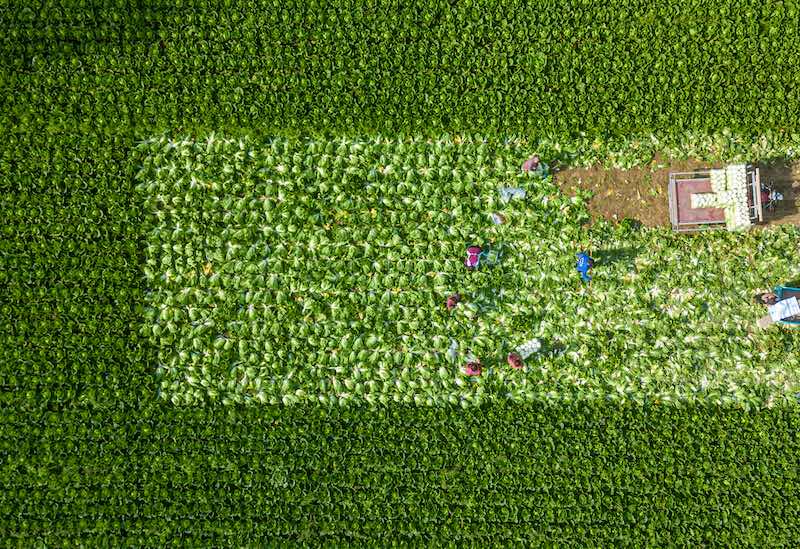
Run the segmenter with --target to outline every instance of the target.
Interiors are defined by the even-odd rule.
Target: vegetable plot
[[[789,399],[800,389],[797,334],[747,332],[761,312],[750,298],[754,292],[799,273],[796,228],[734,234],[672,235],[666,228],[639,232],[599,223],[588,234],[580,225],[588,219],[583,199],[563,197],[551,180],[520,173],[519,165],[531,152],[517,143],[465,139],[274,140],[264,143],[211,136],[203,140],[155,138],[141,144],[140,192],[150,213],[146,276],[151,287],[142,333],[159,347],[160,394],[176,404],[347,402],[475,405],[487,400],[547,400],[618,399],[638,401],[706,401],[758,407]],[[574,271],[574,241],[591,237],[597,261],[591,289],[579,289]],[[463,250],[470,244],[505,247],[501,261],[490,269],[466,270]],[[519,369],[508,366],[507,354],[535,337],[543,346]],[[523,187],[526,197],[502,203],[500,188]],[[480,359],[481,376],[464,376],[467,355]],[[463,300],[450,310],[445,302],[456,291]],[[506,220],[496,225],[487,218],[496,211]]]

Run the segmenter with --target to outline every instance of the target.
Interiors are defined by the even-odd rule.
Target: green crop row
[[[600,4],[577,0],[540,2],[533,6],[518,2],[388,2],[353,0],[298,2],[270,0],[225,8],[208,1],[131,7],[111,4],[98,8],[89,3],[67,8],[53,2],[17,6],[0,14],[4,37],[4,125],[16,128],[148,128],[264,128],[271,132],[327,132],[470,131],[571,136],[582,130],[594,136],[621,136],[644,132],[665,135],[686,131],[714,133],[727,128],[751,138],[767,130],[796,131],[800,97],[795,62],[800,36],[796,3],[747,0],[733,5],[723,0],[672,0],[656,3],[620,0]]]
[[[132,416],[121,411],[100,416],[88,411],[31,414],[24,417],[2,412],[0,520],[4,546],[209,546],[395,544],[614,546],[786,546],[798,539],[800,446],[794,434],[800,425],[797,408],[751,414],[703,407],[686,410],[632,406],[488,406],[466,412],[398,405],[378,410],[327,410],[321,407],[255,408],[248,412],[143,410]]]
[[[143,207],[135,198],[130,151],[134,140],[120,136],[34,133],[8,135],[0,151],[0,220],[0,372],[0,406],[18,409],[67,409],[86,405],[106,407],[122,399],[130,404],[153,397],[152,372],[154,365],[150,346],[136,336],[145,294],[141,271],[144,253]]]

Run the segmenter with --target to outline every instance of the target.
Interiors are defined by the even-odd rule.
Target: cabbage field
[[[751,294],[800,277],[797,227],[687,235],[590,220],[586,193],[562,194],[569,181],[520,174],[520,165],[535,152],[554,168],[668,168],[676,160],[707,164],[796,162],[800,152],[797,3],[723,0],[486,2],[342,0],[223,2],[204,0],[134,2],[6,2],[0,10],[0,524],[2,547],[545,546],[650,547],[791,547],[800,539],[798,331],[753,328],[763,312]],[[468,272],[463,262],[470,243],[503,252],[497,266]],[[591,286],[580,284],[574,254],[585,246],[596,259]],[[507,352],[529,341],[542,342],[518,370],[507,363]],[[470,356],[481,359],[480,376],[464,372]],[[526,197],[501,200],[509,186]],[[462,300],[450,311],[446,299],[456,292]]]
[[[588,216],[581,199],[564,197],[550,179],[521,173],[524,146],[473,140],[272,140],[264,143],[209,134],[205,139],[151,139],[141,145],[142,163],[137,178],[150,220],[145,274],[152,289],[141,333],[159,349],[159,395],[175,404],[264,403],[475,405],[494,400],[569,402],[584,399],[714,403],[756,407],[792,402],[800,395],[799,340],[793,332],[750,333],[762,311],[751,298],[758,291],[800,275],[798,230],[793,226],[735,235],[721,231],[696,236],[674,235],[666,228],[635,231],[608,225],[582,228]],[[500,264],[470,272],[462,264],[469,243],[503,248]],[[579,286],[573,258],[579,244],[591,245],[598,261],[591,289]],[[531,357],[520,372],[507,366],[506,353],[534,336],[546,343],[544,351]],[[463,372],[467,349],[489,369],[478,378],[467,378]],[[516,186],[526,189],[527,197],[504,203],[499,189]],[[450,313],[444,303],[453,291],[462,295],[462,302]],[[492,212],[501,212],[506,223],[491,223]]]

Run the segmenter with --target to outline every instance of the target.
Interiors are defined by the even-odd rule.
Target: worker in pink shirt
[[[534,155],[523,163],[522,168],[523,172],[528,173],[532,173],[541,177],[546,177],[549,173],[549,167],[544,163],[540,161],[540,157],[538,155]]]

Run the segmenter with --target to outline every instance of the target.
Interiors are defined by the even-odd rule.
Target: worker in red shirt
[[[447,298],[446,302],[446,306],[448,310],[451,310],[455,308],[457,304],[461,301],[461,297],[459,293],[454,293]]]
[[[544,163],[540,161],[540,157],[538,155],[534,155],[527,160],[526,160],[522,166],[522,171],[528,173],[532,173],[541,177],[546,177],[549,173],[549,167]]]
[[[763,187],[761,189],[761,202],[762,206],[766,206],[769,203],[770,199],[770,191]]]

